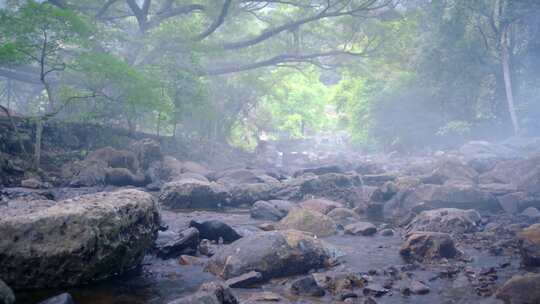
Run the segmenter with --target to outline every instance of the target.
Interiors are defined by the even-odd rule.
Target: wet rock
[[[330,270],[325,272],[315,273],[312,275],[317,283],[317,285],[334,295],[338,295],[347,293],[357,288],[362,288],[365,284],[365,280],[356,273],[351,271]]]
[[[336,208],[340,208],[344,206],[343,205],[339,203],[330,200],[324,199],[309,199],[298,204],[302,208],[308,209],[319,212],[323,214],[327,214],[332,210]]]
[[[217,245],[213,244],[210,240],[206,239],[202,239],[199,244],[199,250],[200,254],[210,257],[214,255],[216,253],[217,249]]]
[[[537,267],[540,266],[540,223],[538,224],[534,224],[528,227],[522,231],[519,235],[519,247],[521,255],[523,262],[526,266],[533,266]]]
[[[224,206],[227,202],[229,195],[228,193],[222,185],[212,182],[211,183],[193,179],[187,179],[165,183],[158,198],[162,204],[171,208],[218,208]]]
[[[390,290],[387,289],[382,286],[383,285],[377,284],[370,284],[363,289],[363,294],[366,296],[381,297],[388,293]]]
[[[367,222],[359,222],[351,224],[345,226],[345,233],[347,234],[354,235],[369,236],[374,235],[377,231],[377,230],[376,226],[371,223]]]
[[[43,188],[43,183],[39,180],[36,178],[31,178],[21,181],[21,186],[25,188],[34,189],[38,189]]]
[[[325,165],[327,166],[322,166],[318,167],[303,169],[294,172],[293,177],[297,177],[310,173],[317,175],[321,175],[331,173],[344,173],[344,169],[341,166],[337,165]]]
[[[178,175],[175,179],[178,180],[189,179],[193,179],[205,182],[209,182],[209,180],[204,176],[200,174],[196,173],[186,172],[187,173],[182,173]]]
[[[251,205],[258,201],[263,200],[270,200],[276,197],[272,196],[272,191],[276,188],[275,184],[265,183],[253,183],[249,184],[241,184],[229,186],[228,190],[230,194],[230,199],[228,204],[232,206]]]
[[[5,282],[0,279],[0,304],[14,304],[15,302],[15,296],[13,292],[10,287],[5,284]]]
[[[534,171],[540,164],[540,154],[526,159],[514,159],[498,162],[493,169],[483,174],[479,178],[480,183],[501,183],[510,184],[523,182],[523,186],[526,186],[527,176],[532,173],[534,175]]]
[[[378,202],[371,202],[366,206],[365,213],[368,219],[379,219],[379,220],[384,218],[384,203]]]
[[[178,259],[178,263],[185,266],[188,265],[203,265],[204,263],[203,259],[199,257],[190,255],[180,255],[180,257]]]
[[[251,272],[246,273],[239,276],[228,279],[225,283],[227,285],[232,288],[247,288],[259,283],[263,281],[263,277],[261,273],[255,271],[251,271]]]
[[[164,156],[162,160],[153,162],[146,171],[146,174],[152,182],[164,183],[173,181],[181,179],[183,171],[182,163],[176,159],[170,156]]]
[[[347,174],[329,173],[318,176],[314,175],[308,175],[286,181],[272,190],[272,195],[277,198],[288,200],[299,201],[315,197],[324,198],[345,204],[349,207],[355,207],[358,203],[363,201],[362,191],[361,190],[362,182],[359,175],[353,174]]]
[[[276,225],[276,228],[281,230],[292,229],[309,232],[321,237],[333,235],[337,233],[336,226],[332,219],[321,213],[307,209],[300,208],[296,208],[288,212],[290,213]]]
[[[14,187],[16,188],[6,188],[0,189],[0,202],[6,202],[14,200],[22,201],[43,200],[52,200],[56,198],[56,196],[54,192],[50,190],[39,190],[24,188]]]
[[[500,207],[495,197],[490,193],[471,186],[446,186],[424,184],[416,187],[400,190],[397,195],[384,205],[384,213],[386,217],[392,217],[407,214],[410,210],[415,209],[419,211],[432,209],[443,208],[473,209],[477,210],[498,211]]]
[[[356,172],[362,175],[367,175],[372,174],[370,175],[376,174],[380,174],[384,173],[384,169],[382,168],[381,164],[369,161],[365,161],[358,164],[355,169]]]
[[[265,201],[258,201],[250,208],[250,214],[252,218],[257,219],[274,221],[278,221],[287,214],[284,214],[270,203]]]
[[[529,207],[540,207],[540,199],[534,197],[524,192],[515,192],[500,196],[497,198],[502,209],[508,213],[513,214],[519,213]]]
[[[136,156],[133,152],[125,150],[117,150],[111,147],[106,147],[104,148],[98,149],[90,152],[87,156],[85,160],[88,161],[98,161],[106,163],[107,167],[118,168],[124,168],[128,169],[132,172],[135,173],[139,171],[139,164]]]
[[[516,156],[517,152],[505,146],[500,144],[483,141],[470,141],[462,146],[459,151],[468,159],[495,159],[508,158]]]
[[[477,231],[478,226],[481,222],[481,216],[476,210],[466,210],[451,208],[444,208],[420,212],[406,228],[409,231],[426,231],[450,233],[454,233],[458,234],[465,233],[469,233]]]
[[[240,169],[234,170],[227,170],[217,174],[217,181],[223,184],[228,185],[254,184],[277,184],[280,182],[276,179],[268,175],[263,172],[258,170]]]
[[[192,254],[196,253],[199,242],[199,231],[195,228],[189,228],[179,233],[176,233],[171,231],[159,232],[156,242],[155,246],[157,251],[157,255],[162,258],[168,259],[177,257],[183,254]]]
[[[412,294],[421,295],[422,295],[426,294],[430,292],[430,288],[422,282],[414,280],[411,284],[410,283],[409,289]]]
[[[69,187],[90,187],[97,186],[105,184],[106,174],[108,166],[104,161],[99,160],[91,161],[87,160],[81,165],[77,168],[73,169],[73,178],[69,182]]]
[[[498,197],[501,196],[518,191],[516,186],[511,184],[495,183],[490,183],[488,184],[479,184],[477,185],[480,190],[488,192]]]
[[[138,162],[143,170],[148,169],[152,163],[157,162],[162,160],[163,156],[159,142],[155,140],[149,138],[145,138],[132,144],[129,150],[134,152],[134,153],[137,158]]]
[[[40,304],[74,304],[74,301],[72,297],[69,293],[64,293],[59,295],[48,299],[44,301],[37,303]]]
[[[462,163],[459,159],[452,158],[448,158],[438,162],[435,166],[435,168],[431,174],[422,178],[424,183],[441,185],[451,183],[470,184],[474,184],[477,178],[478,174],[473,168],[467,165]]]
[[[365,185],[376,186],[381,186],[388,182],[391,182],[396,180],[396,175],[392,173],[383,173],[379,174],[370,174],[362,176],[362,179]]]
[[[197,303],[212,304],[238,304],[238,300],[232,291],[229,287],[223,284],[216,282],[211,282],[209,283],[204,283],[195,294],[179,299],[169,302],[169,304],[193,304]]]
[[[240,302],[243,304],[271,304],[275,303],[282,304],[287,304],[291,302],[285,299],[281,296],[275,293],[267,291],[262,291],[264,292],[258,292],[250,295],[247,300]]]
[[[276,230],[275,227],[276,226],[272,223],[264,223],[257,226],[257,227],[262,230],[265,231],[271,231]]]
[[[324,289],[317,285],[316,281],[312,275],[309,275],[295,280],[290,284],[289,289],[290,293],[294,295],[300,296],[321,297],[325,295]]]
[[[384,229],[380,231],[380,235],[385,236],[393,236],[394,234],[394,230],[392,229]]]
[[[231,243],[243,237],[239,233],[226,223],[216,220],[212,220],[201,222],[191,220],[189,226],[198,229],[200,238],[209,240],[214,241],[219,241],[221,238],[225,244]]]
[[[530,219],[540,219],[540,211],[536,208],[532,207],[528,207],[519,215],[524,216]]]
[[[510,279],[500,288],[496,294],[497,298],[502,300],[508,304],[525,304],[540,303],[540,274],[529,273],[524,275],[515,275]]]
[[[300,274],[304,274],[313,269],[316,269],[324,266],[330,257],[323,242],[308,234],[299,231],[291,230],[281,231],[263,232],[247,236],[229,245],[224,247],[209,260],[207,267],[208,271],[225,279],[229,279],[252,271],[261,272],[265,281],[272,278]]]
[[[326,215],[331,218],[335,223],[344,226],[356,222],[360,220],[360,216],[357,213],[350,209],[346,208],[335,208]]]
[[[427,262],[444,258],[452,258],[457,257],[460,253],[455,246],[454,242],[450,235],[445,233],[431,232],[413,232],[407,236],[406,240],[402,245],[399,252],[406,260],[414,260]]]
[[[137,190],[123,190],[114,192],[105,192],[86,195],[50,204],[44,204],[30,208],[0,208],[5,217],[0,218],[0,235],[10,237],[0,239],[0,271],[5,281],[13,287],[26,289],[77,285],[123,273],[139,265],[145,253],[153,245],[159,225],[159,218],[157,205],[151,195]]]
[[[191,172],[189,173],[194,173],[206,176],[210,174],[211,170],[205,166],[201,164],[194,162],[190,161],[186,161],[182,163],[182,173]]]
[[[119,186],[143,186],[147,184],[147,182],[144,176],[140,174],[135,175],[129,170],[125,168],[107,168],[106,171],[105,183],[108,185]]]
[[[528,193],[536,196],[540,196],[540,160],[536,165],[536,167],[531,170],[524,175],[519,178],[516,183],[517,189]]]
[[[385,202],[389,200],[399,191],[399,187],[395,184],[397,183],[390,181],[392,182],[387,182],[383,185],[382,186],[375,189],[370,195],[370,201],[377,202]]]

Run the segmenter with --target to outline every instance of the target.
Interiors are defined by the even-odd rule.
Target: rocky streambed
[[[169,156],[161,156],[157,145],[146,141],[135,145],[135,153],[111,149],[93,152],[70,171],[62,187],[48,187],[43,177],[23,181],[23,188],[5,188],[1,190],[0,247],[0,278],[10,287],[0,286],[0,303],[13,303],[9,290],[20,303],[98,303],[540,303],[540,275],[540,159],[529,149],[519,149],[515,146],[473,142],[456,151],[420,158],[369,160],[363,159],[314,161],[295,171],[246,167],[214,171],[194,162],[181,162]]]

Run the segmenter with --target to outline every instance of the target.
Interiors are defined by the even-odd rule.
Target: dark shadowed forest
[[[540,19],[540,0],[259,0],[0,0],[0,304],[261,304],[340,303],[355,304],[433,303],[540,304]]]

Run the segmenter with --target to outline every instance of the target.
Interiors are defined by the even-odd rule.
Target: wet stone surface
[[[328,243],[336,258],[332,268],[314,270],[315,274],[346,272],[357,274],[361,279],[361,286],[350,287],[336,276],[328,275],[337,283],[315,293],[310,296],[300,292],[291,292],[291,284],[303,277],[302,275],[273,279],[263,283],[250,284],[249,288],[233,288],[241,303],[251,298],[263,297],[265,291],[270,298],[280,297],[282,301],[273,303],[341,303],[355,303],[352,299],[384,303],[500,303],[494,297],[495,290],[513,275],[521,273],[519,251],[515,243],[509,218],[493,216],[489,221],[500,225],[482,227],[478,233],[456,236],[456,245],[464,256],[458,259],[444,259],[436,263],[425,264],[405,261],[398,253],[406,232],[394,226],[394,235],[351,236],[341,233],[322,239]],[[209,257],[200,254],[196,263],[182,263],[179,258],[161,259],[148,254],[139,269],[123,276],[95,284],[59,290],[16,292],[17,298],[21,303],[34,303],[63,292],[69,292],[78,304],[149,303],[165,303],[192,294],[205,282],[223,280],[203,270]],[[162,210],[162,225],[173,231],[181,231],[187,228],[191,220],[218,220],[228,224],[244,236],[262,231],[256,227],[266,222],[250,218],[249,209],[233,209],[221,211]],[[215,251],[226,245],[213,244]]]

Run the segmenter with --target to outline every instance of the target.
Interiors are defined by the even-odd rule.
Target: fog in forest
[[[62,0],[47,1],[2,0],[0,8],[0,304],[231,303],[540,303],[540,18],[540,0]]]

